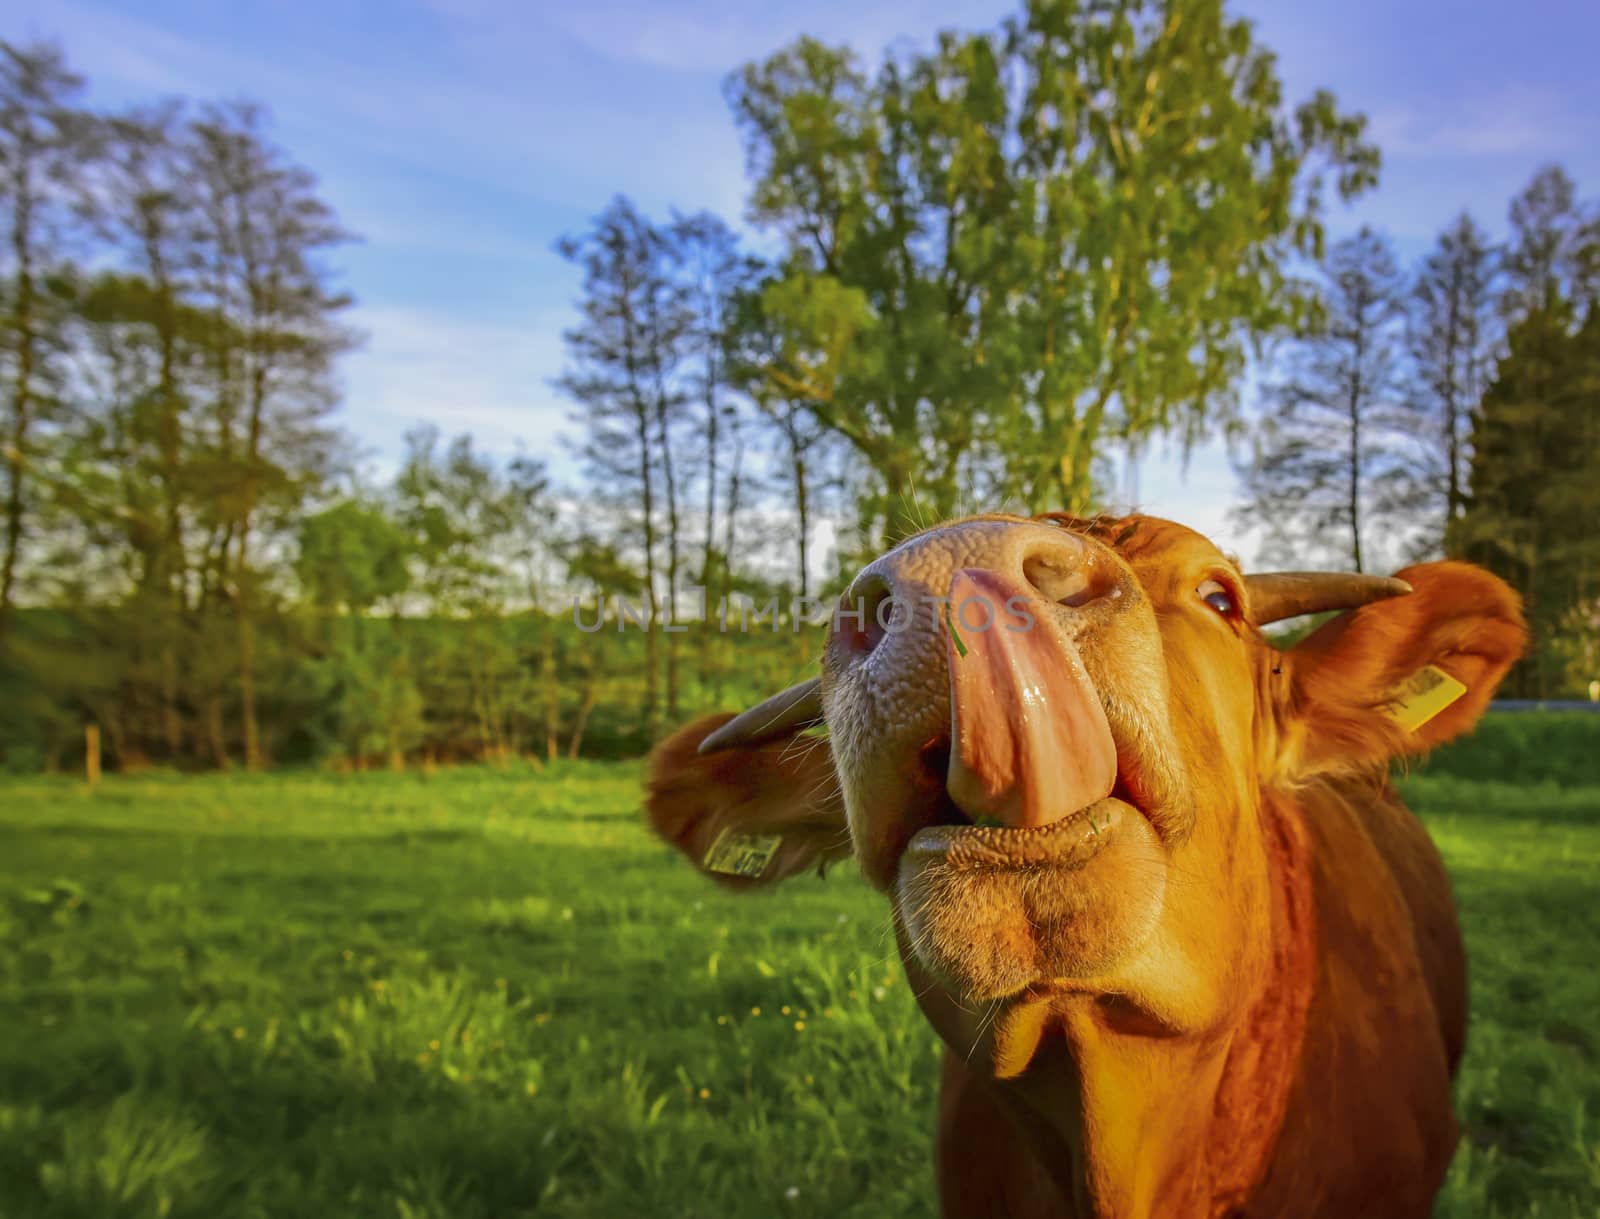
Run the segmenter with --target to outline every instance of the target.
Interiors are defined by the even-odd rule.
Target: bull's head
[[[815,679],[739,717],[695,724],[662,746],[653,763],[649,811],[654,827],[699,862],[724,830],[778,836],[782,844],[753,884],[766,884],[852,852],[867,880],[891,899],[902,955],[927,1016],[954,1050],[1001,1079],[1022,1074],[1051,1030],[1066,1033],[1082,1090],[1098,1087],[1214,1088],[1228,1034],[1259,992],[1271,955],[1271,881],[1261,817],[1270,794],[1361,771],[1380,777],[1392,757],[1421,752],[1470,728],[1525,640],[1515,596],[1497,578],[1459,563],[1422,564],[1393,579],[1338,575],[1248,576],[1198,533],[1158,519],[976,516],[916,535],[864,568],[846,594]],[[1417,728],[1393,714],[1402,686],[1432,665],[1464,685],[1466,694]],[[1347,610],[1288,652],[1270,646],[1257,629],[1272,620],[1328,609]],[[1100,1132],[1110,1142],[1137,1141],[1164,1118],[1124,1103],[1125,1130]],[[1212,1048],[1163,1059],[1119,1057],[1118,1045],[1168,1043]],[[826,739],[796,733],[825,721]]]

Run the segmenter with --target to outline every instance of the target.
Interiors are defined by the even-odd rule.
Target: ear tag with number
[[[703,858],[703,865],[709,871],[754,879],[759,879],[782,844],[782,837],[778,835],[756,835],[739,833],[730,828],[725,828],[717,836]]]
[[[1415,731],[1455,702],[1467,692],[1467,686],[1435,665],[1428,665],[1416,673],[1401,686],[1387,708],[1389,715],[1408,731]]]

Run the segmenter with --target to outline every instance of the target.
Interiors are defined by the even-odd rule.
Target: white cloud
[[[94,81],[140,97],[175,92],[201,97],[257,96],[269,102],[287,143],[313,165],[342,155],[387,160],[394,170],[427,180],[447,176],[522,197],[531,205],[551,203],[594,211],[616,190],[628,190],[650,207],[710,208],[737,215],[744,193],[741,149],[714,79],[642,92],[550,57],[549,32],[528,28],[525,18],[500,41],[502,63],[444,57],[426,62],[340,59],[335,44],[297,46],[293,62],[250,54],[173,33],[155,21],[68,0],[56,0],[40,30],[65,41],[73,62]],[[521,59],[515,66],[503,59],[513,49]]]
[[[428,311],[394,307],[356,309],[353,321],[368,332],[368,345],[348,358],[345,368],[348,407],[343,419],[365,442],[376,445],[380,466],[390,467],[402,451],[403,433],[422,424],[435,424],[445,436],[469,430],[480,449],[507,457],[523,449],[551,458],[554,466],[562,465],[559,437],[572,432],[566,416],[571,408],[548,383],[563,360],[561,329],[566,318],[534,314],[522,322],[471,323]]]
[[[400,211],[391,206],[385,207],[375,192],[367,190],[363,184],[356,183],[338,192],[345,200],[338,209],[342,222],[367,246],[387,251],[405,248],[443,254],[524,264],[529,270],[549,268],[559,260],[551,244],[526,231],[506,231],[503,226],[444,221],[416,211]]]
[[[1562,155],[1579,142],[1593,121],[1577,112],[1565,98],[1545,88],[1523,86],[1500,90],[1460,107],[1406,105],[1378,111],[1372,117],[1370,133],[1387,155],[1397,158],[1437,159],[1515,156],[1524,159]]]

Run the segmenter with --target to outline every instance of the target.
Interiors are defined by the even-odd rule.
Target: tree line
[[[1235,516],[1242,527],[1260,527],[1270,552],[1370,569],[1372,544],[1381,534],[1387,562],[1445,556],[1477,561],[1509,580],[1524,596],[1535,640],[1531,656],[1511,674],[1508,693],[1535,698],[1585,694],[1600,671],[1600,430],[1600,208],[1581,202],[1575,183],[1559,165],[1541,168],[1509,207],[1509,237],[1495,243],[1469,214],[1460,214],[1409,274],[1400,269],[1389,240],[1367,228],[1334,246],[1320,269],[1320,310],[1307,332],[1288,345],[1267,390],[1250,457],[1238,466],[1245,501]]]
[[[254,105],[167,100],[104,114],[55,46],[0,46],[0,207],[3,217],[4,556],[0,576],[0,742],[9,765],[67,764],[86,721],[103,727],[113,764],[238,765],[331,758],[354,764],[638,751],[688,714],[746,699],[802,671],[818,640],[789,602],[833,594],[859,558],[935,519],[974,507],[1089,510],[1104,502],[1114,469],[1163,436],[1185,446],[1244,428],[1243,385],[1257,371],[1267,400],[1240,481],[1269,542],[1363,566],[1377,528],[1415,553],[1471,556],[1507,574],[1530,597],[1542,650],[1520,677],[1525,693],[1570,691],[1594,658],[1593,498],[1596,218],[1560,170],[1543,171],[1513,206],[1511,240],[1498,246],[1464,217],[1409,277],[1376,233],[1326,247],[1325,209],[1374,187],[1380,160],[1361,119],[1324,92],[1287,103],[1269,50],[1216,0],[1120,0],[1088,10],[1057,0],[1028,0],[998,28],[862,57],[804,38],[732,74],[726,95],[745,147],[759,255],[725,219],[703,212],[652,218],[620,196],[557,247],[582,280],[559,389],[573,405],[572,477],[554,477],[546,455],[502,461],[426,429],[412,434],[397,469],[374,483],[336,420],[338,359],[356,343],[334,259],[351,235]],[[629,612],[663,627],[738,603],[776,608],[777,631],[631,629]]]
[[[267,139],[262,111],[252,105],[161,102],[112,114],[92,113],[79,103],[84,84],[53,47],[22,48],[0,45],[0,190],[7,234],[4,328],[6,401],[3,559],[0,563],[0,644],[13,642],[21,599],[96,613],[115,607],[115,663],[142,692],[128,714],[172,756],[197,747],[216,761],[235,753],[249,766],[262,762],[260,631],[290,516],[337,459],[339,439],[326,420],[336,404],[332,367],[351,340],[339,317],[349,300],[333,288],[323,256],[346,236],[316,191],[313,178]]]

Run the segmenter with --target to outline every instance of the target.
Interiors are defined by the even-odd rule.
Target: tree
[[[1569,300],[1580,314],[1600,289],[1600,209],[1579,204],[1575,183],[1561,165],[1548,165],[1537,171],[1523,192],[1512,201],[1509,217],[1512,233],[1504,259],[1507,283],[1502,305],[1512,323],[1535,310],[1549,306],[1557,296]]]
[[[1600,483],[1593,476],[1600,459],[1600,283],[1600,209],[1579,200],[1575,184],[1559,165],[1542,168],[1511,205],[1503,307],[1509,322],[1504,351],[1478,406],[1472,429],[1471,498],[1448,539],[1451,552],[1485,565],[1510,582],[1523,594],[1534,640],[1531,654],[1508,677],[1509,689],[1522,696],[1545,697],[1559,691],[1572,674],[1570,660],[1586,607],[1600,594]]]
[[[1493,301],[1495,257],[1487,236],[1465,212],[1439,237],[1435,247],[1424,259],[1411,293],[1407,335],[1411,366],[1411,406],[1427,429],[1418,446],[1424,469],[1417,481],[1421,501],[1416,505],[1431,522],[1424,527],[1420,551],[1438,554],[1454,522],[1460,518],[1467,501],[1467,442],[1472,413],[1488,379],[1495,336]]]
[[[185,431],[190,425],[193,361],[200,337],[190,299],[196,254],[194,197],[187,184],[181,102],[169,101],[153,107],[138,107],[102,123],[102,154],[94,164],[100,200],[98,220],[104,234],[131,264],[134,276],[119,282],[101,279],[99,297],[86,320],[111,329],[121,342],[148,345],[154,357],[149,381],[117,408],[138,415],[133,434],[154,439],[157,460],[147,474],[160,502],[161,527],[151,537],[140,594],[151,605],[152,621],[167,624],[160,640],[161,718],[169,758],[181,751],[179,652],[183,627],[190,611],[186,519],[192,496]]]
[[[517,522],[517,507],[501,475],[488,458],[475,451],[470,434],[460,434],[441,449],[438,429],[429,425],[406,433],[406,456],[395,481],[395,515],[407,535],[417,571],[414,585],[432,614],[456,617],[497,614],[505,610],[513,591],[511,573],[506,569],[504,547]]]
[[[6,476],[3,553],[0,557],[0,642],[4,639],[14,603],[29,503],[28,473],[40,419],[52,410],[57,393],[60,331],[49,319],[61,313],[51,308],[52,282],[63,270],[60,233],[72,218],[77,171],[91,150],[91,123],[76,103],[84,81],[68,69],[61,50],[47,43],[23,48],[0,39],[0,204],[6,235],[7,258],[0,350],[6,364],[7,417],[3,448]]]
[[[560,253],[583,268],[582,323],[564,334],[572,366],[557,382],[582,408],[576,419],[587,431],[580,451],[592,478],[623,519],[628,549],[639,556],[644,576],[643,596],[647,612],[645,734],[652,741],[658,734],[660,707],[658,622],[661,604],[658,586],[659,511],[667,512],[667,588],[675,595],[678,575],[678,503],[672,450],[673,432],[685,399],[675,377],[693,321],[681,285],[672,279],[666,238],[628,201],[619,197],[596,219],[588,234],[559,242]],[[676,710],[676,634],[669,634],[668,701]]]
[[[425,427],[407,435],[408,454],[395,486],[397,517],[410,537],[417,573],[415,585],[434,617],[459,624],[459,629],[438,634],[428,712],[436,722],[456,717],[462,724],[445,735],[467,742],[475,755],[502,760],[514,751],[513,712],[523,674],[515,648],[501,625],[521,588],[513,566],[522,547],[517,534],[523,498],[491,460],[475,451],[469,435],[459,435],[440,452],[437,430]]]
[[[573,541],[568,561],[569,574],[581,585],[587,585],[595,600],[597,620],[603,625],[607,595],[629,597],[637,594],[647,598],[647,582],[642,572],[623,557],[615,546],[586,533],[580,533]],[[604,653],[599,645],[582,648],[580,698],[574,713],[567,751],[569,759],[579,756],[590,719],[599,697],[599,684],[603,673]],[[653,689],[654,667],[646,664],[646,689]],[[653,738],[649,735],[653,721],[647,717],[645,726],[647,742]]]
[[[771,276],[751,286],[736,298],[729,334],[729,356],[732,375],[756,405],[781,447],[776,463],[785,501],[795,511],[794,590],[802,598],[810,597],[809,545],[813,527],[813,498],[816,460],[834,434],[820,422],[821,404],[805,396],[798,386],[790,389],[788,379],[769,375],[785,359],[783,321],[793,317],[777,295],[794,288],[794,281]]]
[[[410,586],[409,560],[413,552],[411,540],[400,525],[376,505],[349,498],[309,516],[300,527],[295,569],[300,584],[311,603],[325,610],[353,614],[365,613],[378,603],[399,597]]]
[[[526,573],[528,602],[540,625],[538,662],[539,684],[546,760],[554,761],[558,755],[560,685],[557,667],[555,623],[560,618],[550,596],[556,579],[554,570],[562,541],[556,525],[556,512],[547,465],[541,460],[520,456],[510,463],[507,473],[507,496],[514,509],[513,545]]]
[[[349,238],[317,191],[315,178],[269,141],[262,109],[247,103],[207,107],[190,129],[190,164],[207,252],[200,279],[211,309],[230,326],[218,330],[213,351],[213,443],[218,471],[229,483],[219,494],[217,572],[226,573],[237,632],[237,676],[245,764],[253,769],[263,762],[256,708],[256,615],[261,583],[254,559],[268,511],[294,504],[327,473],[335,448],[321,422],[337,401],[331,378],[335,358],[355,341],[337,318],[352,300],[334,289],[321,255]]]
[[[319,687],[317,704],[326,709],[329,732],[348,760],[360,766],[372,755],[387,757],[392,767],[399,768],[407,751],[422,738],[423,701],[394,621],[384,624],[372,623],[365,617],[376,604],[398,600],[410,584],[411,538],[378,504],[347,498],[307,518],[299,530],[295,570],[304,594],[319,613],[327,637],[312,667]]]
[[[1573,305],[1553,294],[1545,306],[1531,311],[1507,333],[1507,349],[1481,402],[1472,435],[1471,500],[1451,536],[1452,551],[1501,575],[1523,595],[1534,642],[1532,652],[1507,678],[1512,692],[1519,697],[1549,697],[1562,690],[1578,609],[1600,595],[1600,483],[1593,475],[1600,462],[1600,309],[1591,308],[1583,325],[1575,325]]]
[[[722,480],[725,442],[736,421],[740,405],[732,396],[732,317],[737,301],[760,272],[760,261],[741,252],[736,234],[717,216],[704,212],[674,219],[668,234],[677,275],[683,282],[692,319],[685,340],[693,361],[688,377],[690,396],[699,400],[701,413],[696,425],[703,448],[699,465],[705,489],[700,568],[697,579],[709,600],[717,582],[717,570],[722,561],[718,548],[719,494],[727,485]],[[703,683],[709,676],[714,633],[703,629],[698,635],[700,676]]]
[[[61,476],[52,499],[74,528],[62,544],[77,547],[77,571],[86,572],[98,565],[99,593],[111,600],[122,600],[133,620],[126,643],[140,675],[142,715],[161,729],[153,750],[173,761],[184,753],[185,704],[195,700],[192,680],[197,624],[189,597],[186,522],[200,510],[196,473],[202,462],[186,426],[186,408],[201,337],[216,321],[174,295],[173,287],[136,274],[104,272],[80,285],[74,304],[72,373],[76,392],[63,415],[56,467]],[[216,730],[209,746],[218,759],[227,756]],[[102,196],[109,208],[119,197],[108,189]]]
[[[728,88],[754,178],[751,213],[782,236],[791,290],[772,294],[788,341],[769,373],[779,391],[810,401],[815,416],[859,453],[878,481],[863,509],[891,537],[915,527],[910,488],[936,513],[951,512],[964,486],[983,487],[1032,507],[1084,508],[1092,493],[1092,461],[1103,442],[1174,429],[1191,439],[1227,414],[1249,342],[1298,325],[1307,302],[1287,269],[1294,256],[1320,253],[1324,170],[1347,197],[1374,181],[1378,154],[1362,141],[1363,120],[1341,114],[1326,92],[1288,113],[1270,55],[1254,42],[1248,23],[1224,18],[1219,0],[1118,0],[1087,10],[1065,0],[1032,0],[996,34],[942,35],[933,53],[892,53],[872,77],[851,53],[806,39],[734,75]]]
[[[1560,670],[1570,693],[1595,701],[1600,683],[1600,598],[1592,598],[1574,605],[1558,625],[1558,633],[1552,643],[1553,658],[1564,667]]]
[[[346,456],[344,441],[325,421],[336,402],[333,365],[352,338],[337,320],[346,302],[322,259],[343,236],[309,174],[268,139],[262,111],[244,103],[199,108],[175,99],[99,117],[79,107],[82,85],[55,47],[0,44],[0,393],[4,433],[0,437],[0,634],[6,635],[0,702],[28,688],[21,748],[53,758],[92,716],[122,766],[155,756],[177,764],[201,757],[223,766],[240,748],[251,765],[299,735],[308,707],[295,685],[308,651],[319,654],[328,634],[294,597],[290,560],[303,511]],[[375,675],[391,674],[387,660],[373,660]],[[13,715],[0,735],[18,741]]]
[[[739,525],[744,504],[742,496],[747,482],[745,473],[746,429],[744,416],[735,410],[728,419],[731,453],[724,519],[724,532],[715,582],[708,575],[705,581],[708,601],[714,596],[719,615],[728,613],[734,589],[734,573],[741,558]],[[712,704],[721,707],[728,664],[718,663],[712,677]],[[710,634],[708,622],[704,633]]]
[[[1357,572],[1364,570],[1369,555],[1363,544],[1365,515],[1382,497],[1405,500],[1395,487],[1404,480],[1405,465],[1396,447],[1402,424],[1397,408],[1402,280],[1387,242],[1367,228],[1333,247],[1325,266],[1324,321],[1290,353],[1288,377],[1270,389],[1271,412],[1262,419],[1251,464],[1241,471],[1247,502],[1238,512],[1245,526],[1265,526],[1270,544],[1300,552],[1308,546],[1343,552]]]

